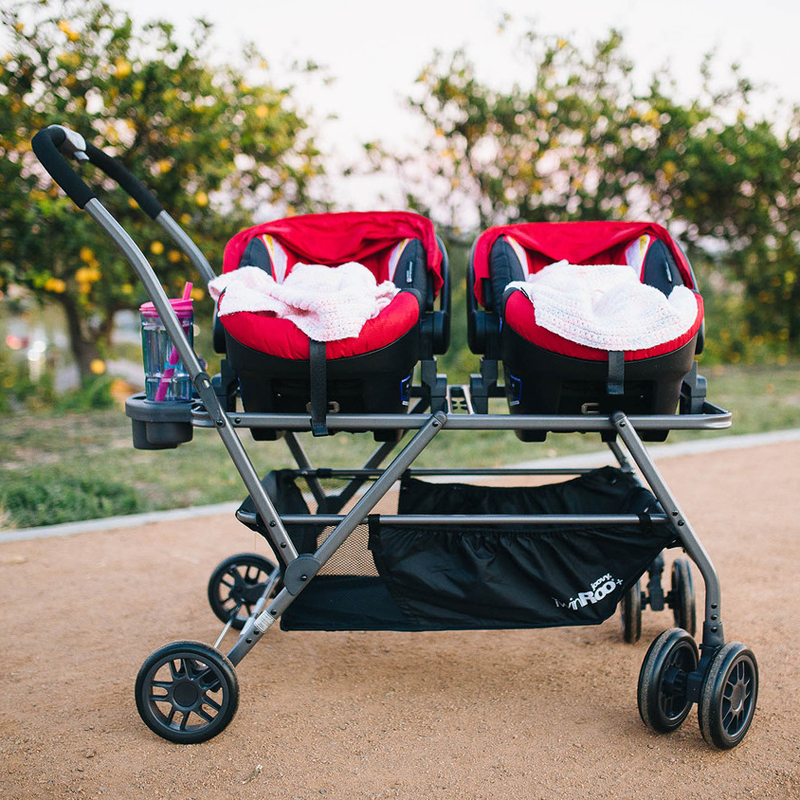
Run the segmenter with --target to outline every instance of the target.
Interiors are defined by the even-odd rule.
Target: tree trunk
[[[79,376],[82,383],[94,375],[91,366],[92,362],[100,358],[98,346],[98,338],[91,329],[82,319],[77,304],[74,299],[65,293],[58,298],[61,303],[65,313],[71,352],[78,368]]]

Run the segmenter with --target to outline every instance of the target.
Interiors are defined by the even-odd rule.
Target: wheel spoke
[[[727,704],[727,708],[725,708],[725,704],[723,703],[721,718],[722,726],[727,730],[731,730],[731,721],[736,718],[736,713],[734,712],[729,704]]]
[[[202,677],[208,668],[205,664],[195,659],[187,658],[186,661],[186,675],[195,682]]]
[[[242,607],[243,603],[241,600],[240,602],[233,607],[229,612],[229,616],[234,617],[236,617]]]
[[[211,714],[205,710],[202,705],[194,710],[197,715],[204,719],[208,722],[213,722],[216,716]]]
[[[217,701],[209,696],[208,693],[204,693],[203,698],[202,705],[208,705],[216,711],[219,712],[222,708],[222,704],[217,702]]]
[[[210,691],[216,691],[219,687],[219,676],[211,667],[207,667],[202,674],[198,675],[197,679],[197,683],[202,689],[204,693]]]

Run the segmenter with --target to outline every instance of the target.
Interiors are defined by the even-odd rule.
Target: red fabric
[[[570,341],[538,325],[535,318],[535,309],[529,298],[521,291],[513,291],[506,302],[504,323],[525,339],[548,351],[571,357],[589,360],[608,361],[608,351],[590,347]],[[690,341],[699,330],[703,319],[703,301],[700,295],[695,293],[697,304],[697,315],[691,328],[683,335],[669,342],[650,348],[633,351],[625,351],[624,355],[625,361],[635,361],[665,354],[675,351]]]
[[[282,358],[307,360],[309,356],[309,338],[293,322],[266,314],[242,312],[221,317],[225,328],[237,341],[257,351]],[[410,330],[419,320],[420,308],[416,298],[411,292],[400,292],[378,316],[366,322],[359,336],[326,343],[326,358],[331,359],[359,355],[379,349],[392,343]]]
[[[433,273],[435,293],[439,291],[443,283],[441,271],[442,256],[437,244],[434,227],[431,221],[417,214],[406,212],[347,212],[341,213],[303,215],[264,223],[242,231],[234,236],[227,244],[223,258],[223,273],[238,269],[244,251],[251,240],[263,234],[270,234],[288,251],[290,268],[297,261],[335,266],[352,261],[361,263],[371,270],[379,282],[387,279],[386,262],[390,249],[403,238],[417,238],[421,240],[427,255],[428,270]]]
[[[477,240],[473,261],[475,278],[473,290],[477,301],[483,306],[483,279],[489,279],[489,257],[492,245],[502,235],[512,236],[528,253],[530,270],[534,272],[551,263],[564,259],[573,264],[593,264],[624,263],[624,248],[641,235],[648,234],[664,242],[674,257],[685,284],[689,288],[696,289],[689,264],[684,254],[663,227],[654,223],[642,222],[563,222],[559,223],[525,223],[488,228]]]

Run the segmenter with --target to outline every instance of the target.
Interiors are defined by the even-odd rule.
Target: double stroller
[[[638,710],[647,727],[667,734],[682,725],[695,702],[702,736],[715,749],[732,749],[746,736],[756,707],[759,668],[751,649],[723,637],[720,583],[713,564],[642,442],[664,440],[670,430],[725,429],[732,416],[709,402],[694,359],[704,346],[703,305],[689,262],[665,229],[655,224],[624,222],[531,223],[493,227],[480,234],[471,252],[467,280],[468,342],[481,364],[467,385],[451,385],[435,361],[449,346],[451,313],[448,256],[429,219],[401,212],[317,214],[269,222],[240,232],[226,245],[221,277],[150,192],[118,163],[64,127],[54,126],[37,133],[32,147],[48,172],[118,245],[142,282],[193,388],[186,402],[166,402],[135,394],[126,403],[135,448],[159,450],[190,442],[195,428],[215,428],[248,490],[236,518],[266,539],[273,558],[251,553],[234,554],[215,568],[208,585],[210,607],[225,625],[214,646],[191,641],[170,643],[148,656],[138,675],[134,692],[141,719],[157,734],[176,743],[201,742],[219,734],[234,717],[240,697],[235,667],[278,621],[284,630],[449,630],[529,628],[602,623],[620,609],[626,642],[640,637],[642,606],[673,611],[674,625],[655,638],[644,657],[638,685]],[[219,375],[208,376],[146,257],[68,163],[66,156],[93,163],[121,185],[185,252],[217,298],[213,345],[222,357]],[[537,442],[561,432],[597,433],[617,464],[599,469],[415,468],[414,462],[436,436],[453,431],[514,431],[522,441]],[[319,437],[347,433],[372,435],[376,448],[360,469],[314,467],[298,434]],[[257,474],[239,434],[245,428],[257,442],[284,440],[298,467]],[[590,316],[618,281],[625,286],[605,330]],[[699,647],[695,639],[696,616],[691,561],[704,579],[704,610]],[[665,549],[686,552],[672,561],[669,589],[662,588]],[[528,475],[560,477],[546,485],[516,485]],[[465,478],[513,478],[513,484],[458,482]],[[328,330],[332,318],[344,325],[345,336]],[[370,310],[354,323],[366,292]],[[170,357],[160,378],[167,381],[176,362]],[[327,295],[329,278],[343,284]],[[225,636],[236,638],[223,652]]]

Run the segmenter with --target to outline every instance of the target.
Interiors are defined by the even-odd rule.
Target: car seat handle
[[[131,173],[120,163],[100,149],[89,143],[79,134],[61,125],[53,125],[35,134],[32,143],[33,150],[46,170],[79,208],[83,209],[88,201],[95,197],[93,192],[69,163],[66,157],[72,157],[81,162],[88,161],[100,169],[109,177],[116,181],[138,204],[146,214],[155,220],[163,210],[163,206],[149,190]]]

